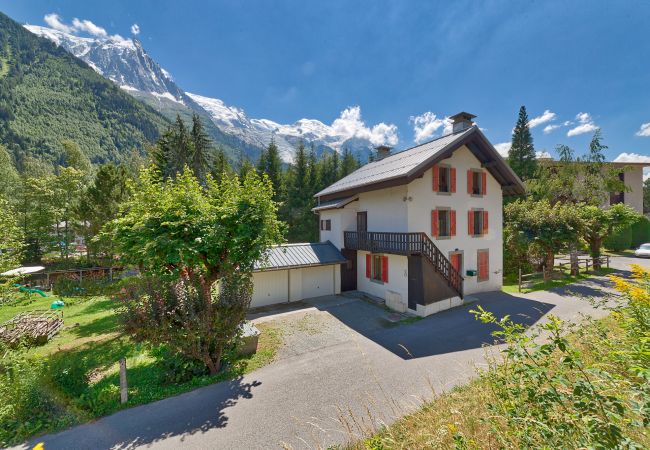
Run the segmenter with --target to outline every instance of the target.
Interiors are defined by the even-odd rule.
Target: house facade
[[[378,160],[368,164],[316,194],[318,204],[313,211],[319,215],[320,241],[330,241],[348,261],[341,266],[340,290],[359,290],[384,299],[389,307],[402,312],[409,311],[424,316],[461,304],[467,294],[501,289],[502,283],[503,248],[502,241],[502,207],[504,195],[517,195],[525,192],[522,183],[478,128],[470,121],[475,117],[464,112],[452,117],[453,133],[401,152],[390,155],[388,148],[378,148]]]

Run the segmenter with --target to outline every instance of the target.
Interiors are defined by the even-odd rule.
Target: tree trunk
[[[594,270],[598,270],[601,268],[600,255],[601,257],[600,251],[602,243],[602,239],[595,239],[590,242],[590,249],[593,262],[593,266]]]
[[[220,360],[221,352],[219,352],[218,357],[214,360],[209,356],[204,357],[204,361],[210,372],[210,375],[217,375],[221,367],[221,362]]]
[[[552,276],[552,273],[554,265],[554,251],[552,250],[548,250],[547,252],[545,265],[544,276],[544,280],[547,281],[551,280]]]

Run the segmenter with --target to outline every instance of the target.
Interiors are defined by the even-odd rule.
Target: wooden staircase
[[[441,252],[430,238],[424,232],[373,232],[345,231],[344,236],[344,245],[347,249],[368,251],[374,253],[385,253],[403,255],[419,255],[424,257],[429,263],[433,265],[434,269],[461,298],[463,298],[463,277],[451,264],[448,258]]]

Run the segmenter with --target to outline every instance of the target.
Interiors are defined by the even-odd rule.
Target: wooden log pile
[[[63,325],[63,316],[61,311],[43,310],[36,310],[38,311],[24,312],[19,314],[8,321],[0,325],[0,339],[9,345],[16,345],[22,342],[32,345],[42,345],[51,339],[59,330]]]

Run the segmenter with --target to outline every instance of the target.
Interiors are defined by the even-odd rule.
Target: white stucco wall
[[[463,255],[462,269],[465,280],[464,287],[465,294],[501,289],[502,283],[503,252],[502,247],[502,190],[500,185],[486,170],[486,195],[477,198],[467,193],[467,170],[472,169],[482,170],[480,163],[469,150],[464,146],[453,153],[452,157],[444,160],[444,164],[456,168],[456,193],[435,193],[432,188],[432,170],[428,170],[420,179],[415,180],[408,185],[408,195],[411,199],[408,203],[408,232],[425,232],[448,258],[451,251],[462,251]],[[431,235],[431,211],[438,207],[447,207],[456,210],[456,237],[434,239]],[[473,208],[481,208],[488,211],[488,234],[480,237],[473,237],[468,234],[467,211]],[[489,249],[489,280],[478,282],[476,277],[465,277],[465,271],[469,269],[477,269],[477,252],[481,249]]]
[[[358,211],[366,211],[367,215],[368,231],[407,232],[408,224],[407,204],[404,200],[407,194],[407,185],[361,193],[356,206]]]
[[[366,277],[366,256],[369,252],[359,251],[357,254],[357,289],[385,300],[387,291],[391,291],[401,295],[403,303],[408,303],[408,260],[406,256],[387,254],[388,260],[388,282],[384,283],[373,280]]]
[[[352,231],[356,230],[356,209],[358,202],[355,201],[345,207],[345,208],[321,211],[319,219],[319,229],[320,227],[320,220],[331,220],[331,230],[320,230],[320,242],[331,241],[337,249],[342,249],[344,247],[343,236],[343,231]]]

